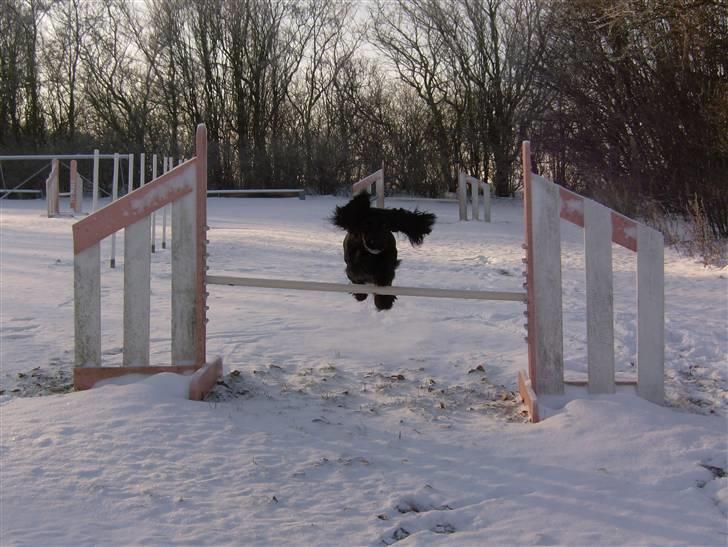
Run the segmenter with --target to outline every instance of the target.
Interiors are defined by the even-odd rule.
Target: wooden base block
[[[540,419],[537,397],[531,386],[530,380],[526,371],[519,371],[518,378],[519,391],[522,399],[528,410],[531,423],[538,423]]]
[[[100,381],[120,377],[129,374],[140,374],[149,375],[163,373],[172,373],[188,375],[192,374],[189,391],[189,399],[194,400],[201,400],[212,388],[222,373],[222,360],[218,356],[212,362],[202,366],[190,365],[148,366],[120,367],[74,367],[74,389],[79,390],[89,389]]]
[[[189,388],[189,400],[201,401],[215,385],[217,381],[222,375],[222,358],[217,357],[211,362],[194,372]]]

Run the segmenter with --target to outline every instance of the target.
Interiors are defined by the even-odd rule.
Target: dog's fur
[[[347,231],[343,244],[347,276],[352,283],[363,284],[370,283],[381,286],[390,286],[395,276],[395,271],[400,262],[397,258],[396,240],[392,232],[400,232],[407,236],[413,246],[421,245],[426,235],[430,233],[436,217],[431,213],[401,209],[381,209],[371,207],[369,195],[364,191],[351,199],[349,203],[336,209],[331,219],[333,224]],[[391,309],[396,296],[374,294],[374,301],[378,311]],[[367,293],[355,293],[354,297],[360,302],[367,298]]]

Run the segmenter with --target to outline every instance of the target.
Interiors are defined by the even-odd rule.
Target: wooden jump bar
[[[526,292],[487,291],[410,287],[396,286],[379,286],[368,284],[348,284],[321,282],[316,282],[230,276],[207,275],[207,284],[279,289],[302,290],[325,292],[380,294],[385,295],[464,299],[509,301],[524,302],[526,298]]]

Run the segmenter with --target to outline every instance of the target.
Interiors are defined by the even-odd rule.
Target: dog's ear
[[[371,207],[369,194],[366,192],[362,192],[355,196],[345,206],[337,206],[334,213],[330,219],[333,224],[347,231],[357,231],[357,228],[361,228],[370,212]]]
[[[397,209],[390,209],[376,210],[381,215],[389,230],[393,232],[400,232],[406,235],[412,245],[421,245],[426,235],[431,233],[432,227],[436,220],[436,215],[426,212],[421,212],[417,210],[411,211],[399,208]]]

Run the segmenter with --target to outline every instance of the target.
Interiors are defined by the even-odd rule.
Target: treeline
[[[211,141],[209,162],[211,187],[304,187],[317,193],[336,193],[386,163],[388,192],[438,196],[455,189],[457,166],[493,183],[497,196],[513,195],[520,183],[519,143],[531,139],[538,168],[566,185],[632,215],[646,204],[679,213],[700,199],[715,234],[728,236],[728,4],[721,0],[291,0],[4,0],[0,15],[0,153],[22,153],[86,151],[96,147],[106,151],[156,151],[178,156],[189,154],[195,125],[204,120]]]

